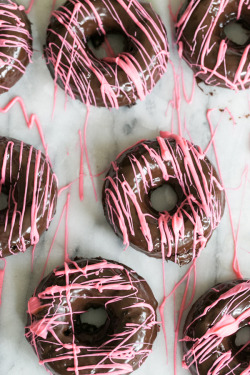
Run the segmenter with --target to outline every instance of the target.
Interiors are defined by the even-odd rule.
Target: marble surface
[[[96,203],[85,157],[84,162],[84,201],[79,200],[79,183],[80,153],[79,130],[83,130],[86,112],[86,107],[79,102],[68,99],[66,109],[63,90],[58,91],[54,118],[51,117],[53,102],[53,83],[42,56],[42,50],[51,8],[52,0],[36,0],[30,16],[33,25],[34,45],[35,51],[32,64],[28,67],[27,73],[10,92],[0,97],[0,107],[5,106],[13,96],[19,95],[23,98],[28,114],[36,113],[42,126],[54,170],[58,177],[60,188],[75,180],[70,189],[63,190],[59,198],[56,215],[48,231],[41,238],[35,252],[33,272],[31,268],[31,248],[24,254],[8,257],[0,313],[0,374],[17,375],[41,375],[46,373],[45,369],[39,366],[37,358],[24,338],[24,330],[26,319],[27,301],[38,283],[67,198],[69,196],[68,225],[68,247],[70,256],[100,256],[116,260],[133,268],[146,279],[152,288],[160,304],[163,296],[162,265],[161,260],[151,259],[129,248],[124,252],[122,243],[114,234],[104,218],[101,202],[101,193],[104,174],[94,179],[98,199]],[[122,108],[118,110],[91,108],[87,131],[87,148],[93,175],[105,170],[118,153],[140,139],[152,138],[158,135],[160,130],[178,131],[178,120],[177,113],[172,105],[179,90],[181,95],[180,102],[180,124],[184,136],[205,149],[212,138],[206,116],[207,109],[214,109],[211,115],[212,124],[216,130],[214,139],[220,168],[227,194],[228,202],[224,216],[218,228],[197,262],[197,281],[195,299],[216,283],[235,278],[232,265],[235,244],[234,237],[237,242],[240,268],[245,278],[250,276],[250,188],[248,167],[250,159],[250,90],[238,94],[222,89],[209,88],[196,86],[192,104],[188,104],[184,98],[181,76],[182,70],[188,97],[191,93],[192,73],[184,62],[180,62],[174,46],[172,46],[171,57],[173,65],[169,64],[168,71],[145,101],[138,104],[132,108]],[[166,354],[163,332],[159,333],[152,352],[147,361],[135,374],[140,375],[150,375],[154,372],[159,375],[174,374],[174,310],[178,314],[185,286],[184,282],[177,290],[175,296],[175,310],[173,296],[167,300],[165,313],[168,347],[168,364]],[[11,136],[32,144],[36,147],[42,149],[41,139],[36,128],[28,129],[19,106],[15,105],[8,113],[0,115],[1,135]],[[65,216],[64,214],[49,258],[46,273],[63,262],[65,241]],[[174,286],[188,270],[189,266],[181,268],[172,263],[165,263],[167,295],[171,292]],[[169,15],[168,0],[160,1],[152,0],[152,4],[162,17],[168,30],[169,40],[173,40],[173,25]],[[181,366],[181,346],[178,342],[177,365],[177,375],[189,374]],[[210,147],[208,153],[209,158],[216,164],[214,149]],[[177,9],[181,1],[173,0],[173,11]],[[222,110],[226,108],[230,109],[231,115]],[[187,295],[192,293],[192,281]],[[22,4],[27,5],[29,1],[19,0]],[[230,210],[232,219],[230,223]]]

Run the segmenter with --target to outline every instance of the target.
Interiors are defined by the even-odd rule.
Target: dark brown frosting
[[[0,3],[0,20],[1,24],[0,28],[1,32],[0,41],[0,57],[1,61],[0,66],[0,94],[1,94],[9,90],[23,75],[27,66],[31,60],[32,52],[32,46],[31,25],[25,12],[23,6],[20,6],[13,2],[5,0],[1,0]]]
[[[192,375],[205,375],[209,374],[224,375],[228,374],[241,375],[248,375],[250,370],[250,341],[243,346],[237,346],[235,342],[237,332],[242,328],[250,324],[250,280],[235,280],[215,285],[199,298],[191,308],[184,326],[183,343],[184,358],[183,359],[184,367],[188,367]]]
[[[158,15],[153,10],[149,4],[126,0],[94,0],[90,2],[70,0],[53,13],[47,32],[45,55],[49,69],[53,78],[73,99],[77,98],[87,104],[99,106],[116,107],[134,104],[137,99],[143,99],[151,90],[166,70],[168,57],[168,46],[166,30]],[[88,41],[92,39],[98,43],[109,33],[124,35],[125,41],[124,52],[115,57],[97,58],[88,46]]]
[[[199,148],[179,136],[168,134],[165,138],[159,137],[154,140],[142,141],[120,154],[112,164],[105,180],[103,191],[103,205],[106,218],[113,228],[116,234],[122,238],[125,245],[130,245],[137,250],[141,251],[150,256],[173,261],[181,265],[188,263],[205,247],[214,230],[219,223],[224,211],[225,201],[224,192],[215,169]],[[156,212],[150,204],[150,196],[153,191],[165,183],[170,184],[177,194],[178,200],[176,207],[170,212]]]
[[[37,243],[41,234],[47,229],[55,213],[57,200],[57,180],[51,169],[49,161],[41,152],[30,145],[12,138],[0,137],[0,168],[1,174],[0,187],[0,191],[7,195],[7,207],[0,211],[0,257],[5,257],[20,252],[24,252],[26,248]]]
[[[149,286],[144,279],[131,269],[119,263],[99,258],[90,259],[80,258],[65,264],[57,268],[41,281],[28,305],[28,320],[26,330],[26,336],[39,358],[40,363],[55,375],[75,375],[112,373],[127,374],[140,367],[152,350],[152,345],[156,337],[158,329],[156,314],[157,303]],[[81,322],[80,316],[90,308],[101,308],[105,309],[108,316],[106,321],[100,328]]]
[[[249,88],[250,84],[250,39],[243,45],[238,45],[227,38],[224,31],[225,26],[231,23],[238,22],[242,23],[246,29],[250,29],[250,10],[248,2],[236,0],[214,1],[216,0],[199,0],[191,1],[189,0],[180,12],[177,24],[177,40],[179,47],[179,52],[184,58],[193,70],[197,79],[204,81],[209,85],[224,87],[236,90]]]

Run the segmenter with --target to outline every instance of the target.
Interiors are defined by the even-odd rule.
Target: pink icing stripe
[[[83,161],[84,153],[82,137],[82,133],[80,129],[78,133],[79,133],[80,147],[80,164],[79,181],[79,197],[81,201],[84,199],[84,188],[83,190],[84,176]]]
[[[4,279],[5,272],[6,266],[6,260],[4,259],[1,260],[4,262],[4,267],[0,269],[0,305],[1,307],[2,298],[1,300],[2,295],[2,291]]]

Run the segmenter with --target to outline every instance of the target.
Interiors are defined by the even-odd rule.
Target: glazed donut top
[[[83,375],[112,373],[117,375],[121,375],[130,373],[142,364],[152,350],[152,345],[158,330],[155,311],[157,303],[150,288],[146,282],[131,269],[113,261],[108,261],[101,258],[89,259],[80,258],[65,264],[57,268],[40,283],[33,297],[28,302],[28,323],[26,331],[27,340],[31,343],[42,364],[54,374],[69,375]],[[103,326],[89,331],[80,323],[80,316],[90,308],[99,308],[102,306],[106,311],[109,317]]]
[[[52,75],[59,84],[73,99],[77,98],[86,104],[118,108],[120,106],[133,104],[138,98],[143,100],[166,70],[168,57],[168,42],[165,28],[159,17],[147,3],[141,3],[136,0],[79,0],[68,0],[64,5],[54,12],[47,33],[47,44],[45,50],[46,59]],[[125,38],[125,50],[116,57],[106,57],[102,59],[96,58],[88,46],[88,40],[93,37],[104,37],[109,33],[122,34]]]
[[[242,328],[250,325],[250,280],[236,280],[217,285],[209,290],[194,304],[189,313],[184,328],[183,349],[184,347],[183,367],[189,369],[193,375],[224,375],[228,374],[241,375],[250,375],[250,340],[244,346],[236,346],[235,341],[237,332]]]
[[[242,23],[245,28],[250,29],[250,0],[225,0],[221,1],[213,0],[189,0],[184,12],[181,11],[180,19],[177,23],[177,42],[179,46],[179,53],[191,66],[194,71],[197,78],[203,80],[206,84],[223,87],[236,90],[249,88],[250,84],[250,39],[243,45],[238,45],[227,39],[224,30],[225,26],[231,23],[238,22]]]
[[[103,189],[103,204],[106,218],[114,228],[116,233],[122,237],[125,245],[130,245],[150,256],[161,257],[171,260],[181,265],[188,263],[205,247],[213,231],[218,225],[223,214],[225,205],[224,190],[221,185],[219,178],[215,170],[200,148],[177,135],[164,132],[157,139],[141,141],[134,146],[122,152],[112,164],[106,177]],[[154,210],[150,202],[150,194],[165,183],[171,185],[179,198],[176,206],[171,212],[159,212]]]
[[[48,160],[42,152],[27,144],[11,138],[0,137],[0,168],[1,172],[0,187],[0,193],[7,194],[7,207],[0,210],[0,258],[20,252],[24,252],[28,246],[37,244],[39,240],[39,236],[48,228],[55,212],[57,199],[57,178],[52,172],[50,164]]]
[[[0,3],[0,94],[6,91],[15,84],[18,79],[24,74],[26,67],[31,60],[32,54],[32,40],[30,23],[24,11],[24,7],[8,0],[1,0]]]

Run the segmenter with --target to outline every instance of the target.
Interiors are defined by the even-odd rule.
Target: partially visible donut
[[[250,325],[250,280],[236,280],[218,284],[209,290],[195,302],[190,311],[184,326],[183,343],[184,356],[183,359],[183,367],[189,369],[192,375],[224,375],[228,374],[239,375],[250,375],[250,339],[245,345],[237,346],[235,342],[237,333],[241,328]]]
[[[227,38],[223,28],[229,24],[239,22],[243,24],[245,28],[250,30],[250,1],[234,0],[225,0],[221,1],[213,0],[189,0],[186,7],[181,10],[177,24],[177,41],[179,48],[179,52],[194,71],[196,78],[203,81],[208,85],[218,86],[231,89],[238,90],[245,89],[250,87],[250,37],[244,45],[238,45]]]
[[[31,62],[32,52],[32,44],[31,25],[25,13],[23,6],[18,5],[14,1],[2,0],[0,2],[0,94],[8,91],[24,74],[27,66]]]
[[[165,72],[167,68],[168,54],[168,44],[166,30],[158,15],[154,12],[150,4],[133,0],[69,0],[53,13],[47,32],[45,55],[48,66],[52,76],[71,98],[78,99],[87,104],[98,106],[115,107],[133,105],[137,99],[143,100],[147,94],[151,92],[156,83]],[[99,44],[110,33],[123,35],[125,39],[125,50],[116,57],[106,57],[102,59],[97,58],[88,46],[88,40],[97,40]]]
[[[4,257],[20,252],[24,252],[29,245],[34,245],[38,243],[40,235],[47,229],[55,213],[57,198],[57,178],[53,173],[48,159],[43,155],[41,151],[37,150],[32,146],[11,138],[0,137],[0,193],[7,195],[7,207],[0,210],[0,258]]]
[[[126,246],[130,245],[136,249],[150,256],[170,260],[181,265],[186,264],[199,255],[206,245],[214,230],[218,226],[224,211],[225,201],[224,192],[217,174],[214,168],[200,148],[188,141],[176,135],[164,133],[165,138],[159,137],[153,140],[142,141],[120,154],[112,164],[104,182],[103,191],[103,204],[105,216],[117,235],[121,237]],[[150,200],[150,196],[153,191],[166,183],[172,186],[178,198],[177,206],[170,212],[159,212],[153,209]]]
[[[28,302],[28,321],[26,329],[26,338],[32,346],[39,359],[39,363],[43,365],[55,375],[75,375],[106,374],[106,373],[123,375],[128,374],[142,365],[152,350],[152,345],[157,335],[158,327],[156,320],[156,313],[157,303],[149,286],[144,279],[131,269],[119,263],[99,258],[90,259],[80,258],[65,264],[57,268],[44,279],[40,283],[33,296]],[[81,315],[91,308],[97,309],[102,308],[106,310],[107,316],[106,322],[100,327],[81,322]]]

